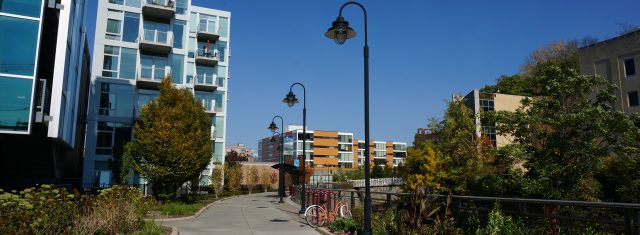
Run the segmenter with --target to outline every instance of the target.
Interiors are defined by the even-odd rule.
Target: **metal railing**
[[[207,49],[209,50],[203,49],[197,49],[196,48],[195,53],[196,58],[203,58],[208,59],[219,60],[219,54],[217,49]]]
[[[378,178],[376,179],[370,179],[370,184],[372,187],[387,186],[392,186],[403,185],[403,179],[401,178]],[[347,181],[352,183],[354,188],[366,187],[365,186],[365,180],[363,179],[361,180],[349,180]]]
[[[214,99],[209,100],[205,99],[202,99],[201,101],[204,109],[205,109],[206,112],[215,112],[217,111],[216,106],[216,100]]]
[[[216,23],[214,22],[210,23],[212,24],[207,23],[203,24],[202,23],[198,23],[196,27],[198,33],[205,33],[212,34],[220,36],[221,26],[216,28]],[[213,25],[213,27],[211,28],[207,26]]]
[[[523,218],[540,219],[547,219],[553,226],[562,227],[583,227],[585,222],[589,225],[597,225],[607,226],[617,234],[620,233],[636,235],[640,234],[640,204],[630,203],[597,202],[579,201],[534,199],[474,196],[451,195],[451,209],[455,212],[468,211],[482,213],[490,212],[496,202],[500,203],[503,213]],[[410,193],[379,192],[372,191],[371,194],[373,207],[384,210],[392,208],[404,197],[410,196]],[[364,206],[364,190],[342,189],[329,189],[344,196],[351,208]],[[293,187],[293,194],[291,198],[296,203],[300,203],[301,187]],[[438,195],[432,194],[430,196],[446,202],[448,195]],[[308,187],[313,188],[310,184]]]
[[[169,31],[162,31],[153,29],[142,29],[140,33],[139,43],[140,42],[151,43],[156,44],[160,44],[166,46],[172,46],[173,44],[173,33]]]
[[[149,81],[155,81],[160,82],[166,77],[171,75],[171,70],[170,66],[159,67],[155,67],[155,65],[153,66],[141,66],[139,67],[138,76],[138,80]]]
[[[144,1],[145,5],[147,5],[158,6],[166,8],[170,8],[175,10],[176,6],[175,2],[171,0],[146,0]]]
[[[216,86],[216,81],[217,75],[215,74],[208,74],[205,73],[201,74],[195,74],[195,76],[193,80],[194,85],[201,85],[212,86]]]

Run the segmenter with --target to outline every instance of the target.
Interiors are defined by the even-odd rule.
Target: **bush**
[[[77,213],[78,209],[76,197],[68,193],[63,189],[58,189],[48,185],[44,185],[39,188],[30,188],[19,192],[13,191],[11,193],[0,190],[0,234],[65,234],[71,232],[74,223],[77,219]]]
[[[71,194],[63,189],[56,188],[50,185],[43,185],[38,188],[30,188],[19,192],[13,191],[9,193],[0,190],[0,234],[107,234],[130,233],[139,230],[143,222],[142,217],[154,202],[153,199],[145,198],[138,189],[121,186],[116,186],[110,189],[102,190],[98,196],[84,195],[77,193]]]

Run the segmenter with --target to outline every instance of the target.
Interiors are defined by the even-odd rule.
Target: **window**
[[[174,37],[174,42],[173,46],[174,48],[183,49],[183,41],[185,33],[184,33],[186,22],[184,21],[179,20],[175,20],[173,31]]]
[[[124,3],[124,0],[109,0],[109,3],[121,5]]]
[[[220,17],[220,20],[219,33],[221,37],[228,37],[228,18],[222,17]]]
[[[386,150],[386,144],[384,143],[375,143],[375,150]]]
[[[626,77],[634,76],[636,74],[634,58],[624,59],[624,68]]]
[[[140,78],[148,80],[161,80],[170,74],[170,69],[167,68],[168,63],[168,59],[165,57],[159,57],[147,55],[141,55],[141,67]]]
[[[132,132],[130,124],[126,123],[98,122],[96,134],[96,148],[95,153],[100,155],[104,155],[121,156],[124,151],[124,145],[131,140],[131,134]]]
[[[196,69],[196,82],[200,84],[208,84],[212,85],[214,84],[215,74],[215,69],[214,67],[202,66],[197,66]]]
[[[171,63],[171,70],[172,82],[175,84],[182,84],[183,82],[183,77],[184,59],[184,55],[172,54],[171,57],[172,58]]]
[[[120,74],[120,78],[127,79],[131,79],[131,80],[135,79],[136,70],[137,58],[137,50],[135,49],[125,48],[121,48],[121,53]]]
[[[338,165],[339,168],[353,168],[353,163],[341,162],[339,162]]]
[[[138,37],[138,32],[139,28],[140,18],[139,14],[136,13],[126,12],[124,16],[123,37],[122,35],[123,41],[130,42],[136,42],[136,41]]]
[[[193,83],[194,73],[195,64],[193,62],[189,62],[187,63],[186,74],[186,80],[187,84],[191,84]]]
[[[196,28],[198,23],[197,20],[197,13],[193,13],[193,11],[190,16],[190,24],[189,31],[193,33],[195,33],[196,32]]]
[[[225,83],[225,81],[227,73],[227,67],[225,66],[217,66],[217,84],[215,84],[219,87],[224,87]]]
[[[220,61],[223,62],[225,61],[226,53],[225,53],[226,51],[227,43],[223,41],[219,41],[217,44],[217,47],[219,58]]]
[[[350,135],[339,135],[339,142],[343,142],[350,143],[352,142],[352,136]]]
[[[204,106],[205,111],[214,111],[213,102],[214,99],[215,101],[214,94],[211,92],[207,92],[195,91],[195,97],[198,101],[202,102],[203,108]],[[217,126],[216,122],[215,124],[214,122],[214,126]],[[213,121],[217,121],[217,118],[216,120]]]
[[[119,117],[123,117],[127,118],[132,116],[133,109],[133,105],[132,101],[134,97],[133,94],[133,88],[127,85],[123,85],[106,83],[102,83],[100,86],[100,102],[98,111],[99,115]]]
[[[217,142],[213,144],[213,161],[216,162],[223,162],[224,152],[223,144]]]
[[[13,14],[27,16],[31,17],[40,18],[42,0],[2,0],[0,3],[0,12]]]
[[[111,19],[107,19],[106,33],[105,38],[107,39],[114,40],[118,40],[118,42],[121,38],[121,28],[120,30],[121,25],[121,21],[119,20]]]
[[[96,187],[101,187],[105,188],[111,186],[111,180],[112,172],[109,166],[109,162],[107,161],[95,161],[94,164],[94,175],[93,186]]]
[[[136,7],[138,8],[141,7],[141,0],[126,0],[126,3],[125,3],[127,6]]]
[[[138,98],[137,107],[136,111],[139,113],[144,105],[148,104],[152,101],[156,100],[157,96],[159,95],[159,91],[153,90],[149,90],[139,89],[138,92]]]
[[[104,52],[103,69],[102,76],[104,77],[117,78],[118,76],[118,71],[119,51],[119,47],[105,45]]]
[[[216,116],[215,119],[215,138],[224,138],[224,117],[220,117]]]
[[[224,91],[215,91],[216,105],[216,110],[221,111],[219,112],[224,112],[224,107],[223,105],[225,100],[224,99]]]
[[[195,48],[197,44],[195,37],[189,37],[188,46],[188,57],[190,58],[194,58],[195,56]]]
[[[0,34],[2,35],[0,38],[0,73],[14,74],[16,75],[33,76],[36,52],[36,48],[38,33],[38,21],[15,18],[14,17],[0,16]],[[7,5],[0,2],[1,6]]]
[[[32,86],[33,80],[31,79],[13,78],[0,76],[0,110],[3,110],[0,114],[0,131],[22,131],[26,132],[28,130],[29,120],[29,112],[31,109],[30,101],[31,103]]]
[[[638,95],[638,91],[631,91],[633,92],[628,92],[628,97],[629,105],[630,107],[634,107],[640,105],[639,97]]]
[[[179,14],[184,15],[186,13],[187,7],[187,0],[177,0],[176,3],[176,13]]]
[[[144,41],[148,41],[153,42],[166,44],[170,43],[168,34],[169,28],[169,24],[158,23],[156,22],[145,21],[143,24],[144,31],[143,38]]]

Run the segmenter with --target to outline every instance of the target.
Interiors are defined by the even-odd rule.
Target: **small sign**
[[[299,167],[299,161],[300,163],[299,159],[294,159],[294,163],[293,161],[295,167]]]

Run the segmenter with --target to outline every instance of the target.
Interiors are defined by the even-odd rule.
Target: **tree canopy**
[[[210,162],[212,152],[210,136],[211,120],[204,110],[200,102],[196,100],[189,90],[175,88],[170,78],[165,78],[160,85],[160,94],[157,99],[142,107],[139,117],[135,124],[134,140],[126,145],[125,155],[132,160],[134,170],[140,173],[151,182],[155,196],[172,197],[175,193],[176,187],[192,179],[197,178]]]

